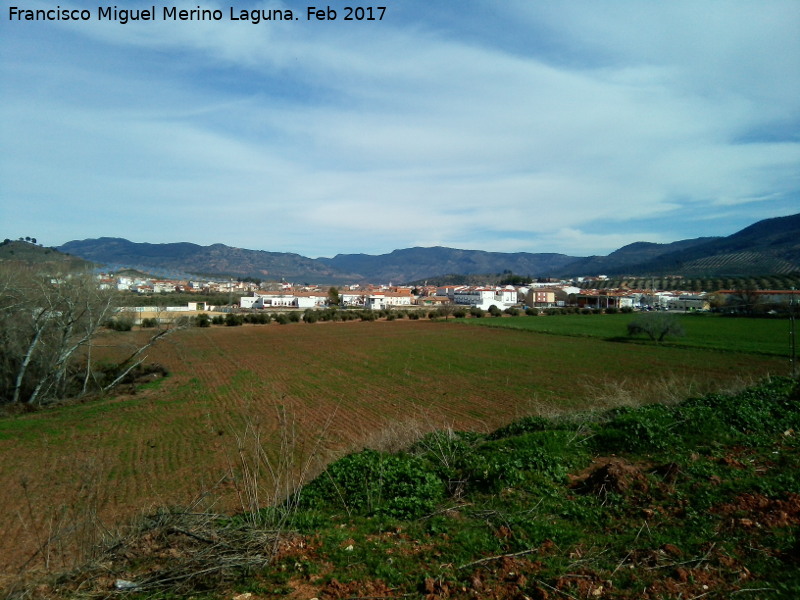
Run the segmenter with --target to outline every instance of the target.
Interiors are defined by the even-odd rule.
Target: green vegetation
[[[587,281],[580,284],[581,288],[616,289],[620,288],[639,289],[656,289],[668,291],[698,291],[712,292],[720,290],[787,290],[793,288],[800,288],[800,273],[795,273],[745,277],[651,277],[613,278],[602,281]]]
[[[178,578],[157,552],[141,555],[137,543],[125,542],[136,551],[119,552],[119,541],[106,553],[104,570],[76,571],[60,580],[61,589],[101,587],[107,566],[132,580],[132,598],[169,598],[170,594],[205,593],[209,599],[252,590],[264,599],[281,598],[298,589],[321,598],[377,597],[482,598],[730,598],[740,594],[760,600],[795,600],[800,591],[800,394],[795,380],[775,378],[736,394],[711,394],[670,406],[656,405],[548,419],[540,417],[523,419],[488,435],[447,430],[428,434],[398,454],[365,450],[337,460],[286,504],[204,527],[202,540],[228,540],[236,532],[243,553],[264,532],[253,524],[274,524],[276,512],[289,517],[289,530],[269,565],[257,568],[243,556],[220,569],[199,570]],[[199,536],[191,531],[182,538],[172,537],[172,555],[180,558]],[[141,539],[154,539],[150,527]]]
[[[706,313],[702,314],[674,314],[676,321],[685,331],[685,336],[678,340],[665,340],[662,345],[753,353],[780,356],[787,356],[790,342],[788,320],[750,318],[730,318]],[[597,315],[591,318],[578,314],[570,314],[533,318],[526,316],[487,320],[466,320],[457,322],[474,325],[505,328],[564,336],[589,337],[617,341],[627,341],[628,325],[637,318],[638,314],[623,314]]]
[[[651,312],[649,313],[643,313],[638,315],[628,322],[627,327],[629,336],[645,335],[652,341],[659,343],[663,341],[668,337],[681,337],[685,336],[685,331],[678,319],[675,315],[663,312]]]
[[[19,265],[36,265],[40,267],[46,265],[49,270],[55,270],[63,272],[91,272],[95,265],[85,260],[62,253],[54,248],[47,248],[37,244],[36,238],[27,237],[14,241],[7,238],[0,244],[0,262],[15,263]]]
[[[325,430],[327,459],[366,445],[376,451],[365,458],[349,454],[371,486],[361,499],[351,492],[354,468],[346,467],[332,488],[344,492],[332,500],[321,478],[311,485],[303,510],[285,509],[302,547],[289,539],[267,569],[252,566],[247,573],[234,569],[206,571],[209,580],[175,579],[190,586],[177,595],[200,595],[232,597],[231,589],[269,598],[287,594],[300,582],[329,590],[317,597],[429,595],[422,587],[447,585],[455,596],[468,575],[491,587],[509,574],[497,572],[506,562],[532,580],[527,556],[491,559],[536,547],[529,558],[538,562],[540,549],[571,574],[569,554],[584,553],[606,538],[588,538],[588,546],[579,545],[583,531],[563,515],[594,528],[611,518],[604,507],[614,504],[577,493],[564,482],[580,475],[597,453],[594,437],[619,445],[618,429],[600,430],[603,420],[590,415],[553,420],[530,417],[494,434],[443,432],[421,437],[437,426],[486,432],[524,414],[564,414],[575,411],[681,398],[740,384],[742,380],[783,371],[783,358],[647,343],[607,343],[602,337],[549,335],[511,329],[489,329],[410,320],[322,325],[189,328],[148,354],[172,372],[159,389],[133,397],[103,397],[89,402],[0,420],[2,448],[0,500],[20,519],[8,520],[2,533],[18,552],[0,552],[15,571],[29,555],[38,566],[71,555],[62,551],[76,518],[67,512],[82,503],[109,528],[120,515],[138,514],[142,506],[181,504],[206,489],[215,514],[241,511],[240,498],[248,496],[235,464],[244,420],[261,424],[265,455],[280,454],[274,433],[276,402],[297,415],[297,439],[304,443]],[[228,536],[178,523],[158,538],[166,557],[190,538],[204,556],[211,550],[196,537],[228,542]],[[364,443],[365,437],[407,425],[417,418],[428,428],[396,445]],[[626,315],[482,318],[494,323],[580,319],[586,327]],[[121,344],[121,352],[143,332],[106,332],[103,340]],[[34,554],[42,544],[28,532],[54,526],[55,533],[46,553]],[[677,430],[667,413],[644,440]],[[114,566],[115,578],[142,581],[137,569]],[[76,489],[98,491],[89,500],[69,495]],[[317,558],[336,556],[336,571]],[[383,581],[387,589],[368,589],[368,581]],[[628,421],[622,431],[637,431],[638,424]],[[625,323],[618,319],[615,333],[624,335]],[[541,581],[557,588],[554,578],[545,574]],[[303,460],[309,447],[298,448],[296,458]],[[334,579],[350,591],[334,592]],[[406,448],[398,455],[383,452],[388,448]],[[356,319],[359,311],[335,311]],[[86,528],[100,531],[91,520]]]

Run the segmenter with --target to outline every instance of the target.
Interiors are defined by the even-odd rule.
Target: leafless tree
[[[756,289],[740,289],[735,291],[729,297],[727,301],[728,306],[739,312],[747,314],[754,314],[762,312],[764,305],[761,294]]]
[[[101,289],[90,273],[81,274],[67,273],[52,275],[39,274],[33,267],[2,265],[0,269],[0,403],[39,404],[88,393],[93,376],[92,347],[99,330],[115,311],[116,292]],[[135,352],[117,368],[118,374],[128,371],[141,362],[139,358],[143,350],[153,344],[153,339]],[[165,334],[159,331],[156,337],[161,337]],[[113,377],[115,384],[119,378]]]

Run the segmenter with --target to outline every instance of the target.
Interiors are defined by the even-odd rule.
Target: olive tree
[[[643,334],[647,335],[652,341],[659,342],[663,341],[667,336],[680,337],[685,336],[685,331],[676,316],[665,312],[647,312],[639,315],[633,319],[627,324],[628,334],[632,336],[634,335]]]

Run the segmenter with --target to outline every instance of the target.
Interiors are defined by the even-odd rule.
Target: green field
[[[162,363],[172,375],[157,386],[149,384],[130,394],[0,419],[0,502],[14,517],[0,525],[0,578],[27,565],[70,568],[75,534],[91,540],[149,507],[187,504],[204,492],[216,511],[237,512],[242,506],[237,485],[242,437],[256,431],[269,454],[275,450],[287,415],[299,455],[310,453],[319,436],[324,436],[322,459],[329,460],[345,451],[367,447],[384,449],[440,427],[487,433],[525,415],[552,415],[653,402],[669,402],[718,389],[733,389],[771,375],[787,375],[789,362],[757,345],[749,350],[743,343],[722,353],[725,337],[736,340],[736,331],[722,328],[735,325],[742,336],[746,321],[701,320],[711,331],[699,347],[612,342],[607,339],[624,333],[626,316],[477,319],[467,322],[519,328],[479,327],[440,321],[389,321],[198,328],[179,332],[149,352],[149,361]],[[139,332],[108,332],[102,343],[124,348]],[[548,324],[563,327],[560,336],[520,328]],[[45,540],[52,540],[51,555],[35,553]],[[756,321],[753,326],[785,326],[785,322]],[[88,527],[75,531],[76,521]]]
[[[686,331],[685,337],[670,339],[661,344],[665,346],[709,349],[789,357],[791,340],[789,320],[783,319],[733,318],[705,314],[674,314]],[[533,317],[526,316],[495,318],[486,317],[481,319],[461,319],[456,322],[488,327],[498,327],[563,336],[591,337],[609,340],[626,341],[628,323],[638,315],[634,314],[590,315],[570,314]],[[636,341],[636,337],[629,340]]]

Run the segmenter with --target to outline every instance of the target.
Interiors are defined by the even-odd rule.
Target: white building
[[[248,296],[240,297],[240,307],[250,309],[285,308],[301,308],[299,309],[322,307],[327,304],[327,294],[320,292],[276,292],[272,293],[257,293],[252,296]]]
[[[685,311],[692,310],[707,310],[710,308],[710,304],[705,295],[706,294],[683,294],[679,296],[668,299],[668,308],[671,310],[681,310]]]
[[[461,288],[453,290],[453,301],[457,304],[475,307],[487,310],[493,305],[500,309],[503,309],[518,304],[517,291],[514,287],[506,288],[487,288],[474,287],[472,288]]]

